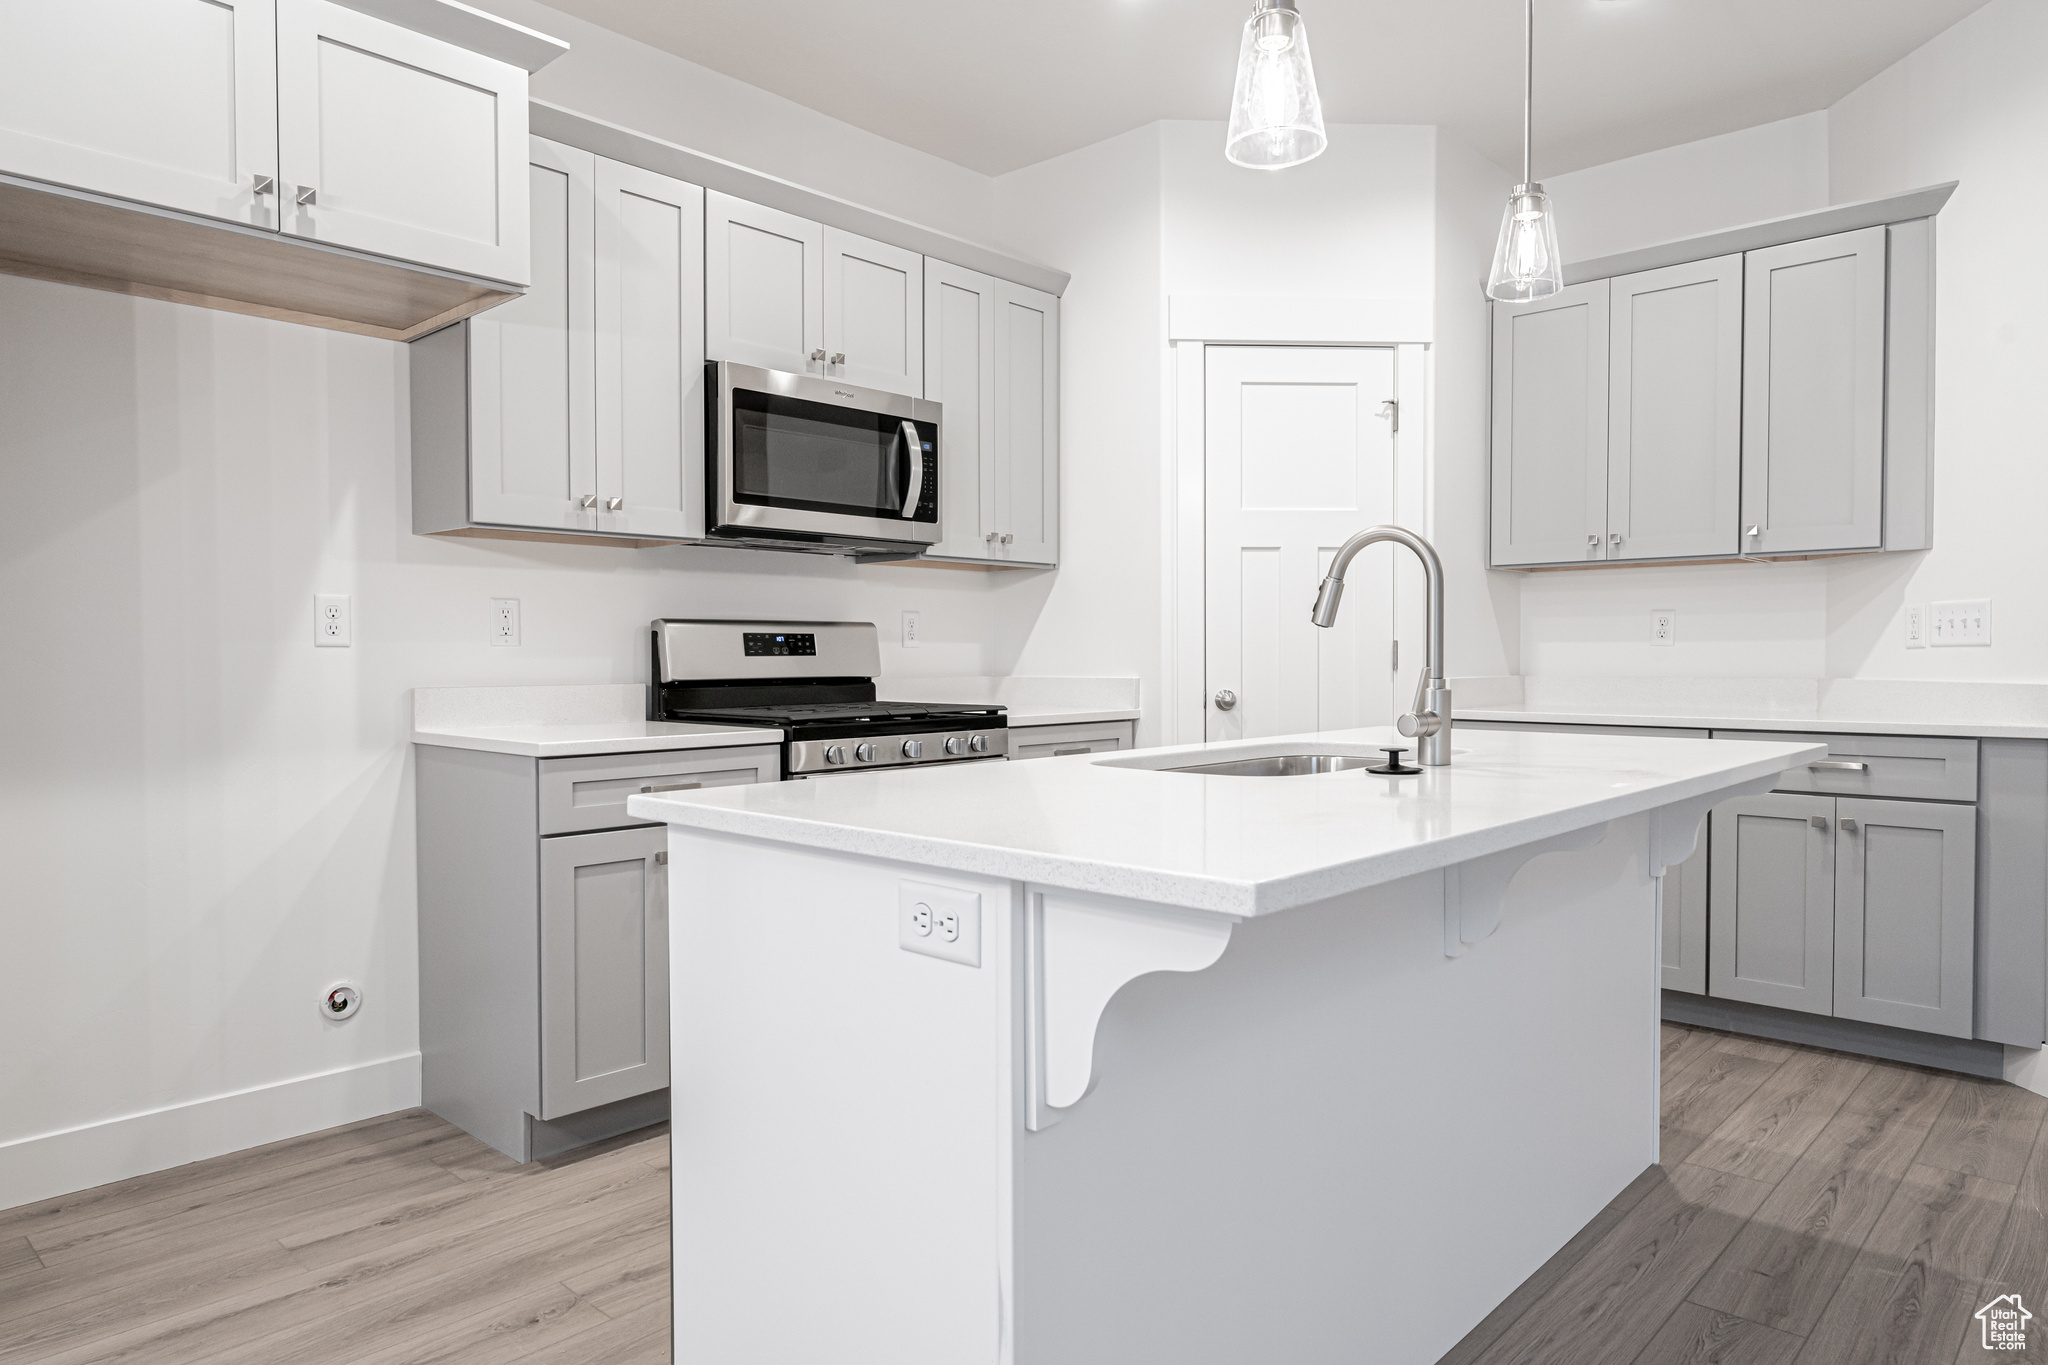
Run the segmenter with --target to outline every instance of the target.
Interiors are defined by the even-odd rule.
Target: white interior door
[[[1208,347],[1205,354],[1207,739],[1233,739],[1387,723],[1394,712],[1391,602],[1395,546],[1371,546],[1351,565],[1339,624],[1323,631],[1309,622],[1317,586],[1339,546],[1356,531],[1393,519],[1393,423],[1380,416],[1382,404],[1395,396],[1392,349],[1280,347]],[[1220,690],[1236,695],[1232,708],[1216,705]],[[1420,648],[1409,651],[1403,666],[1420,665]]]

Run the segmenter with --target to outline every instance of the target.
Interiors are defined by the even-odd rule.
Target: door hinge
[[[1377,415],[1381,418],[1390,421],[1390,433],[1397,433],[1399,429],[1399,401],[1392,399],[1384,400]]]

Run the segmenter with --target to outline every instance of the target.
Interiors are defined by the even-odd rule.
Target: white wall
[[[1828,114],[1815,112],[1552,177],[1545,182],[1555,201],[1561,248],[1566,260],[1582,261],[1702,232],[1814,210],[1828,205]]]
[[[2033,0],[1994,0],[1836,104],[1829,112],[1831,195],[1847,202],[1952,179],[1962,183],[1937,220],[1937,412],[1934,549],[1926,553],[1837,562],[1829,569],[1828,671],[1831,676],[2039,681],[2048,675],[2048,548],[2039,510],[2048,504],[2048,442],[2039,417],[2039,397],[2048,376],[2048,332],[2036,307],[2048,197],[2042,151],[2048,136],[2048,9]],[[1994,601],[1994,644],[1988,649],[1904,650],[1902,616],[1906,603],[1981,597]]]

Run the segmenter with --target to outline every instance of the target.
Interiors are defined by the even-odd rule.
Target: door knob
[[[1237,697],[1233,690],[1223,689],[1215,693],[1214,702],[1217,708],[1222,711],[1228,711],[1234,708],[1237,703]]]

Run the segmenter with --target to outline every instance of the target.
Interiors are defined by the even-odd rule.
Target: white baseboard
[[[421,1101],[421,1055],[416,1052],[0,1143],[0,1209],[5,1209],[419,1105]]]
[[[2005,1049],[2005,1078],[2010,1082],[2038,1094],[2048,1096],[2048,1049],[2033,1049],[2007,1045]]]

